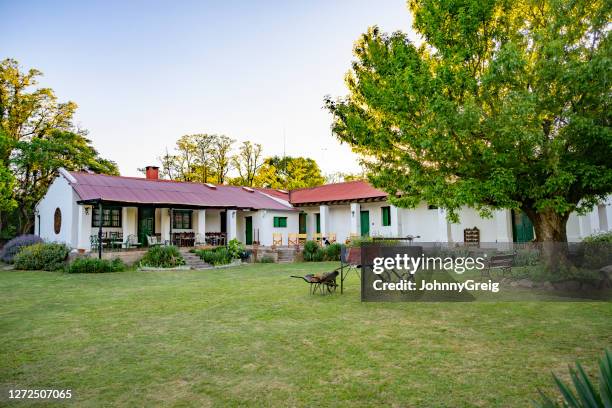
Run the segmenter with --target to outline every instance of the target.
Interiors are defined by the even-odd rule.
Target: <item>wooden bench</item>
[[[485,266],[482,270],[481,275],[483,277],[487,277],[491,278],[491,270],[493,269],[500,270],[503,278],[507,272],[511,272],[512,265],[516,254],[502,254],[500,255],[495,255],[491,256]]]

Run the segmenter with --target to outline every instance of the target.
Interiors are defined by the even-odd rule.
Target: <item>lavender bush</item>
[[[7,263],[13,263],[14,258],[17,253],[24,247],[30,246],[37,243],[42,243],[43,241],[39,236],[31,234],[25,234],[17,237],[7,242],[0,252],[0,260],[1,260]]]

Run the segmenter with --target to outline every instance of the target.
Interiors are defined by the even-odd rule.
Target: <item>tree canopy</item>
[[[493,209],[514,208],[524,210],[534,224],[539,241],[566,241],[566,220],[573,210],[584,211],[612,192],[612,133],[610,129],[610,101],[612,54],[610,35],[611,3],[606,1],[571,1],[415,0],[408,3],[414,17],[414,27],[424,41],[417,47],[402,31],[386,35],[374,26],[364,33],[354,47],[355,60],[346,78],[349,96],[338,99],[326,98],[326,106],[334,115],[333,131],[341,141],[349,143],[362,157],[372,184],[390,193],[393,203],[402,207],[413,207],[423,200],[448,210],[449,219],[457,222],[457,209],[466,205],[477,209],[486,217]]]
[[[311,187],[324,184],[325,180],[318,165],[313,159],[301,157],[283,157],[275,156],[266,159],[256,175],[254,183],[255,186],[270,188],[289,190],[300,188]]]
[[[76,106],[73,102],[59,102],[51,89],[47,88],[30,89],[37,85],[36,78],[42,74],[33,68],[27,72],[21,72],[18,63],[11,59],[4,59],[0,64],[0,228],[4,235],[10,235],[15,232],[26,233],[32,229],[34,220],[34,206],[41,199],[56,176],[60,166],[72,170],[87,170],[110,174],[119,174],[114,162],[101,158],[86,136],[86,132],[75,127],[72,121]]]

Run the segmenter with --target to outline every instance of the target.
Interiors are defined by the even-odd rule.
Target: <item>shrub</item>
[[[568,385],[553,374],[554,381],[564,401],[560,404],[539,390],[541,400],[533,404],[537,407],[544,408],[566,407],[571,408],[602,408],[612,406],[612,354],[609,350],[605,350],[605,354],[601,359],[599,365],[599,388],[595,387],[578,361],[575,368],[569,368],[570,377],[575,388],[575,392],[570,385]]]
[[[369,243],[373,242],[373,238],[366,236],[362,237],[352,237],[350,240],[349,246],[352,247],[359,247],[363,245],[361,244]]]
[[[176,246],[154,246],[149,248],[149,249],[141,260],[139,265],[144,266],[162,268],[170,268],[178,266],[185,265],[185,260]]]
[[[324,259],[328,261],[339,261],[340,259],[340,255],[342,247],[342,245],[338,243],[332,243],[324,248],[323,253],[324,251]]]
[[[540,259],[540,252],[536,249],[518,249],[515,256],[513,265],[517,267],[526,266],[533,266],[538,264]]]
[[[316,241],[306,241],[304,245],[303,254],[304,261],[309,262],[313,262],[322,261],[324,257],[324,253],[323,251]]]
[[[229,249],[224,247],[217,247],[219,248],[196,251],[201,259],[210,264],[215,266],[229,264],[233,258]]]
[[[43,241],[39,236],[31,234],[27,234],[14,238],[7,242],[0,252],[0,260],[8,263],[12,263],[15,257],[21,248],[33,245],[38,243],[42,243]]]
[[[600,233],[588,236],[583,239],[583,242],[588,243],[611,243],[612,245],[612,231],[609,232],[601,233]]]
[[[584,238],[579,251],[582,255],[583,259],[583,266],[593,269],[598,269],[607,265],[612,264],[612,232],[606,232],[593,235]]]
[[[234,238],[228,242],[227,248],[232,259],[240,259],[243,255],[245,248],[241,242]]]
[[[274,259],[273,257],[269,255],[266,255],[258,259],[258,262],[261,263],[274,263]]]
[[[85,258],[78,258],[76,259],[66,267],[66,272],[71,273],[98,273],[117,272],[124,271],[126,267],[125,263],[120,258],[115,258],[112,260],[92,258],[87,257]]]
[[[62,243],[39,243],[22,248],[14,258],[15,268],[23,270],[42,270],[55,271],[63,268],[66,259],[70,251],[69,247]]]

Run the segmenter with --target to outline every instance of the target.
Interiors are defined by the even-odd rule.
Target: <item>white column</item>
[[[608,231],[612,231],[612,196],[608,196],[608,197],[606,201],[604,209],[607,223],[607,227]]]
[[[390,218],[391,226],[390,224],[391,234],[392,237],[400,237],[402,232],[401,219],[401,210],[391,204],[390,209]]]
[[[503,243],[513,242],[511,214],[511,211],[505,209],[503,210],[497,210],[494,212],[494,216],[496,232],[496,242]]]
[[[361,231],[360,220],[360,203],[350,203],[350,234],[360,235]]]
[[[332,231],[330,231],[329,206],[325,205],[321,205],[320,208],[320,224],[321,236],[323,237],[327,237],[327,234]]]
[[[227,210],[226,222],[227,240],[229,241],[237,237],[237,211],[235,210]]]
[[[446,210],[438,207],[438,232],[437,237],[438,235],[437,242],[446,242],[453,241],[449,237],[449,225],[446,218]]]
[[[197,220],[196,233],[200,234],[205,235],[206,215],[206,210],[196,210],[197,214]]]
[[[161,240],[164,242],[170,240],[170,224],[171,220],[170,219],[169,208],[160,208],[160,228]]]
[[[589,235],[593,234],[598,233],[601,231],[601,226],[599,222],[598,206],[596,204],[588,215],[590,219],[591,230]]]
[[[125,242],[130,234],[131,234],[131,229],[129,224],[130,220],[130,216],[129,218],[130,212],[130,208],[126,207],[122,207],[122,227],[123,241]]]

